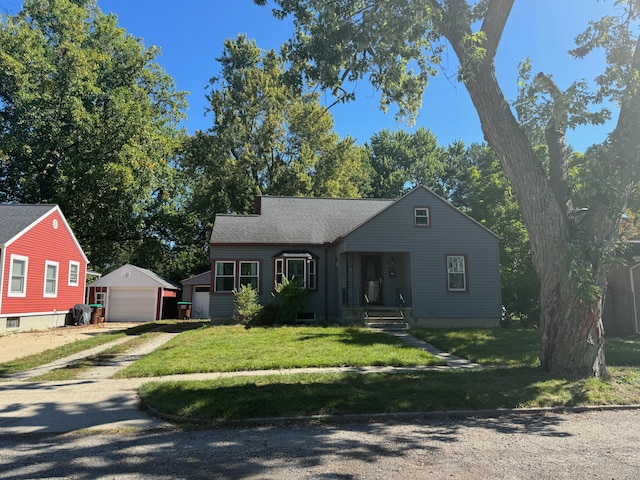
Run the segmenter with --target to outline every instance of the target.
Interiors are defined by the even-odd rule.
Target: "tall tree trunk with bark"
[[[542,339],[540,358],[542,368],[549,372],[579,376],[607,377],[604,353],[604,332],[602,322],[602,295],[584,301],[579,294],[578,284],[571,272],[576,253],[588,254],[581,260],[589,263],[588,252],[576,252],[572,245],[572,234],[575,229],[563,195],[556,192],[530,142],[515,118],[502,92],[495,76],[494,58],[513,0],[496,0],[491,2],[482,26],[486,55],[479,63],[463,39],[472,31],[444,31],[459,58],[464,72],[465,64],[474,65],[463,80],[479,115],[485,139],[498,156],[520,202],[531,243],[533,261],[541,282],[541,313],[540,328]],[[606,270],[598,265],[594,276],[604,292]]]

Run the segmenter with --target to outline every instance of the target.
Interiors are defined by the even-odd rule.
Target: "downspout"
[[[640,263],[636,263],[633,267],[631,267],[629,271],[631,292],[633,300],[633,316],[635,328],[635,333],[640,335],[640,330],[638,320],[638,316],[636,296],[634,277],[633,271],[638,267],[640,267]],[[640,260],[640,257],[635,257],[634,255],[633,260],[637,262]]]
[[[328,317],[328,294],[329,296],[328,287],[328,274],[329,270],[328,259],[328,243],[325,243],[324,252],[325,263],[324,282],[324,324],[327,325],[329,324]]]

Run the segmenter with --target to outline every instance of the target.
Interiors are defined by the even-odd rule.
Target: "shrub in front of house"
[[[258,292],[250,285],[243,285],[238,289],[234,289],[233,292],[235,296],[234,305],[235,303],[235,311],[233,317],[234,321],[245,326],[245,328],[250,328],[259,316],[263,308],[260,304]]]

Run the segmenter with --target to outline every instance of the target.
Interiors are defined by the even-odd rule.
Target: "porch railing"
[[[365,299],[366,295],[361,288],[343,288],[341,297],[341,306],[347,308],[365,307],[368,303]],[[392,303],[383,306],[403,308],[412,306],[411,289],[409,288],[403,288],[401,289],[396,289],[395,298]]]

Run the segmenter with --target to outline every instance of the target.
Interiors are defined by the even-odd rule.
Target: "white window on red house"
[[[71,286],[78,286],[79,284],[79,275],[80,265],[79,263],[74,261],[70,261],[69,264],[69,272],[68,285]]]
[[[57,297],[58,275],[58,262],[45,261],[45,273],[44,296],[47,297]]]
[[[28,258],[26,257],[15,255],[11,255],[10,276],[10,282],[8,294],[10,296],[19,296],[23,297],[26,296],[27,272],[28,262]]]

